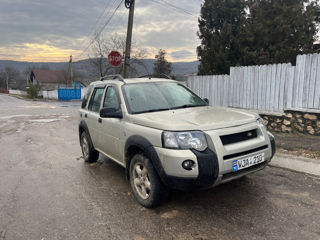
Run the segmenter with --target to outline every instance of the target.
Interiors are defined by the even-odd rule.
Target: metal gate
[[[63,101],[76,100],[80,100],[81,98],[81,85],[75,82],[73,88],[60,88],[60,86],[58,86],[58,99]]]

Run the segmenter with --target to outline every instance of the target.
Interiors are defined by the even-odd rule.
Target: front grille
[[[257,129],[253,129],[253,130],[228,135],[220,136],[221,142],[222,140],[223,145],[226,145],[231,144],[248,140],[256,138],[258,136],[257,131]]]
[[[256,152],[263,150],[268,148],[268,145],[265,145],[257,148],[242,152],[237,153],[224,156],[223,159],[226,160],[234,158],[245,155]]]
[[[266,164],[267,166],[267,162],[262,162],[262,163],[255,165],[245,169],[240,170],[235,172],[231,172],[226,174],[223,174],[222,179],[223,180],[237,176],[243,174],[256,170],[257,170],[264,167]]]

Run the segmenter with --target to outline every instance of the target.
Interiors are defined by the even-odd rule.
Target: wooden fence
[[[311,55],[299,55],[297,58],[297,63],[295,67],[290,64],[281,64],[257,66],[237,67],[230,68],[230,75],[202,76],[192,76],[188,78],[187,86],[203,98],[208,98],[211,104],[217,106],[232,107],[256,110],[263,112],[268,112],[283,113],[285,109],[298,110],[320,110],[320,54],[315,54]]]

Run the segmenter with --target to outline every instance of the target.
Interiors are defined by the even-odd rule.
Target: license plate
[[[232,166],[234,172],[250,167],[254,165],[256,165],[265,161],[264,154],[265,153],[261,153],[259,154],[245,158],[233,161]]]

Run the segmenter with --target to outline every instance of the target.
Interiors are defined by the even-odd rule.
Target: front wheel
[[[153,208],[159,205],[167,199],[168,195],[168,191],[162,182],[149,159],[142,154],[136,154],[132,159],[130,165],[130,179],[131,187],[136,198],[139,203],[143,206],[147,208]]]

